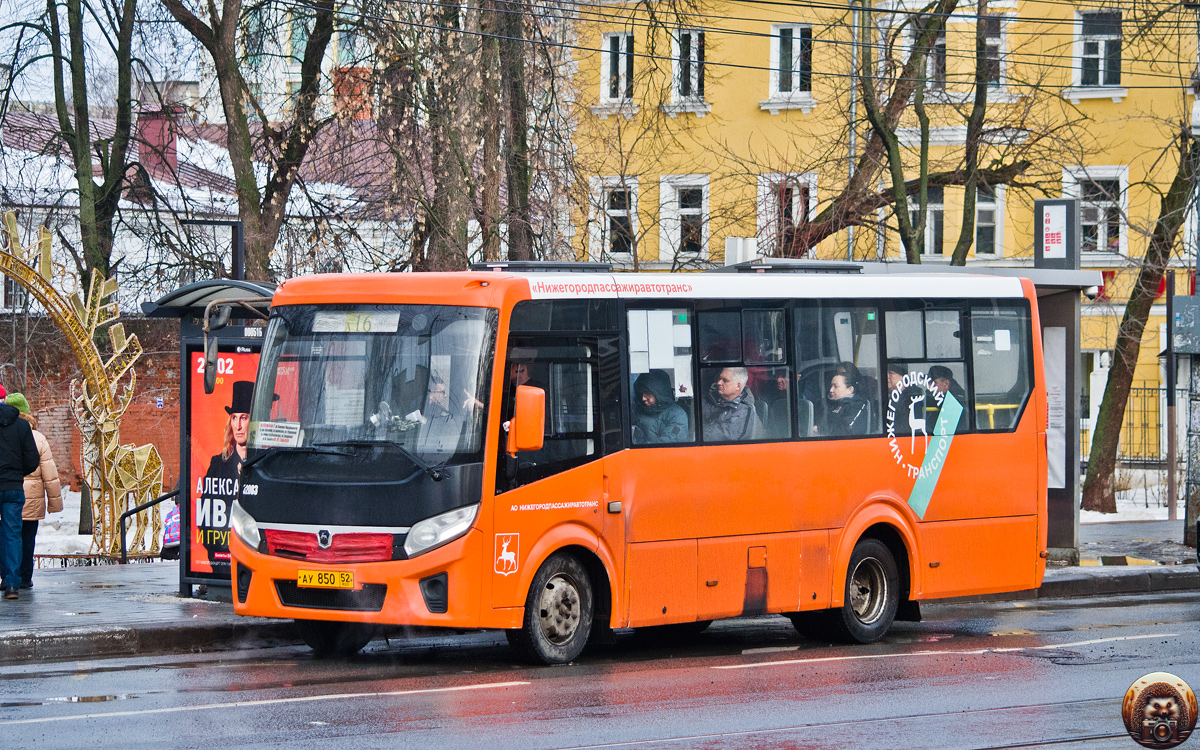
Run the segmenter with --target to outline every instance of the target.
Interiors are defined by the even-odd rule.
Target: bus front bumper
[[[413,559],[366,563],[318,564],[260,553],[246,545],[235,533],[229,533],[234,613],[247,616],[340,621],[398,625],[460,627],[486,627],[491,624],[480,622],[480,587],[483,547],[482,534],[473,528],[462,537]],[[299,579],[302,570],[331,575],[313,576],[302,585]],[[332,585],[321,587],[310,585],[318,582]],[[346,588],[347,576],[352,576],[352,584]]]

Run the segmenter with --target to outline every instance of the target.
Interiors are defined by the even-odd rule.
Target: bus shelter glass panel
[[[694,440],[695,395],[692,381],[693,373],[691,310],[685,308],[628,310],[628,320],[632,431],[633,445],[653,445],[687,443]]]

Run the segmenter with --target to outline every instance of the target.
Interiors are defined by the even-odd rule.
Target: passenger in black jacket
[[[832,376],[829,394],[830,404],[825,427],[819,434],[831,436],[865,435],[870,430],[868,401],[856,393],[857,385],[850,373],[840,373]]]
[[[25,502],[24,487],[24,477],[39,468],[40,457],[29,423],[18,418],[19,412],[17,408],[0,402],[0,578],[2,578],[3,598],[7,600],[18,599],[22,550],[22,510]],[[0,387],[0,398],[7,394]]]

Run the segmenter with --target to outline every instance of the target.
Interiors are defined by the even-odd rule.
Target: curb
[[[931,600],[930,604],[965,602],[991,602],[1064,598],[1082,598],[1103,596],[1200,590],[1200,568],[1193,564],[1173,566],[1141,566],[1119,567],[1090,566],[1048,569],[1041,588],[988,595],[961,597]]]
[[[194,624],[140,628],[131,627],[63,628],[49,632],[30,630],[10,630],[0,637],[0,664],[47,660],[58,660],[171,653],[182,653],[239,648],[259,648],[296,643],[299,639],[290,620],[264,620],[250,623]]]

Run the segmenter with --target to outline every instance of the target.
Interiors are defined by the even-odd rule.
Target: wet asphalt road
[[[567,666],[537,669],[515,663],[501,634],[490,632],[376,641],[356,658],[319,662],[302,647],[0,667],[0,746],[7,748],[125,748],[316,747],[500,749],[511,748],[980,748],[1054,746],[1136,748],[1120,724],[1120,699],[1134,679],[1158,669],[1173,672],[1200,689],[1200,595],[1189,593],[1093,599],[926,606],[924,623],[899,623],[882,643],[864,647],[833,646],[801,639],[783,617],[723,621],[688,642],[655,643],[631,633]]]

